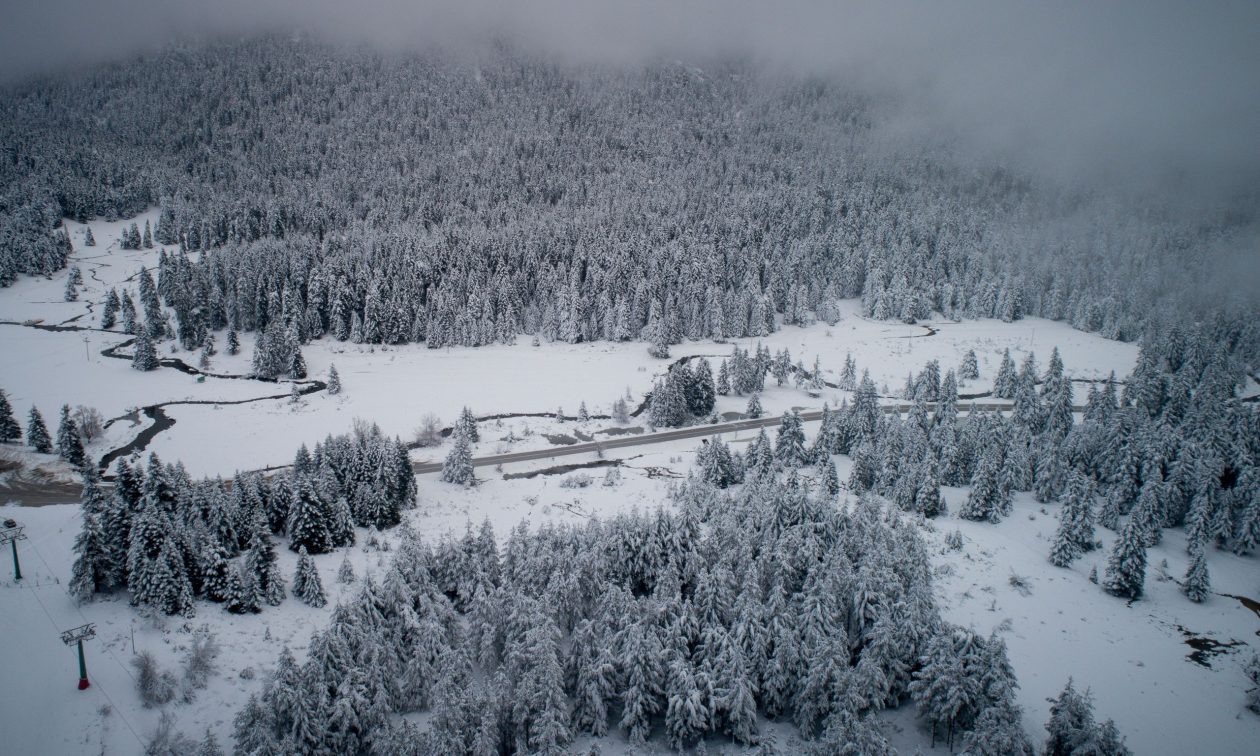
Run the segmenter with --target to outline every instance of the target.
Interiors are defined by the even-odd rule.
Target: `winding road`
[[[617,449],[630,448],[681,440],[709,437],[727,433],[773,427],[781,424],[781,415],[723,423],[692,426],[679,429],[541,449],[473,458],[473,467],[480,467],[551,459],[559,457],[601,452]],[[979,411],[1009,410],[1014,406],[1010,403],[973,403],[958,407],[960,412]],[[427,474],[441,471],[442,462],[418,461],[412,464],[415,474]],[[913,404],[902,403],[880,405],[880,410],[886,414],[909,412]],[[807,422],[821,420],[822,410],[807,410],[800,413],[801,419]],[[1074,406],[1074,412],[1084,412],[1085,406]],[[927,403],[929,409],[935,409],[935,403]]]

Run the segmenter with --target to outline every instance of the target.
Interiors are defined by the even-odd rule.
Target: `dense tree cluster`
[[[311,452],[302,446],[291,469],[268,477],[258,474],[238,474],[229,484],[221,479],[192,480],[181,465],[164,465],[152,454],[147,466],[119,461],[113,494],[104,494],[91,468],[85,469],[82,502],[83,526],[76,543],[71,591],[83,601],[97,593],[126,588],[133,604],[159,613],[193,615],[198,597],[223,604],[232,613],[257,612],[284,599],[286,590],[277,566],[274,536],[287,536],[289,548],[301,554],[294,590],[302,601],[319,605],[323,589],[309,557],[354,543],[355,526],[386,529],[399,523],[402,511],[415,505],[416,489],[405,445],[382,435],[376,427],[360,427],[353,435],[330,436]]]
[[[817,753],[834,753],[846,743],[867,743],[864,753],[890,752],[870,714],[914,699],[926,718],[995,752],[1014,742],[1020,752],[1032,752],[1019,729],[1014,680],[1001,640],[981,638],[941,621],[933,598],[926,553],[916,530],[870,496],[847,512],[825,491],[792,474],[750,472],[745,485],[724,491],[693,477],[675,492],[672,511],[621,515],[607,522],[514,530],[501,550],[488,523],[458,539],[450,537],[430,545],[408,530],[385,577],[367,583],[357,599],[336,609],[328,627],[314,634],[305,664],[286,649],[262,689],[236,717],[236,746],[243,752],[307,751],[417,753],[561,753],[576,736],[620,729],[635,743],[656,740],[681,749],[714,734],[753,745],[761,716],[793,721]],[[423,729],[394,714],[424,711],[429,713]],[[958,694],[938,696],[937,669]]]
[[[276,308],[297,313],[300,339],[326,334],[368,343],[422,341],[433,347],[510,342],[522,331],[561,341],[643,339],[659,351],[683,338],[760,337],[783,323],[835,322],[837,300],[861,296],[864,315],[913,321],[938,311],[951,318],[1046,316],[1115,338],[1135,339],[1160,312],[1201,314],[1210,306],[1254,311],[1255,303],[1204,297],[1220,267],[1213,264],[1248,217],[1228,209],[1193,221],[1144,197],[1140,212],[989,167],[960,166],[945,149],[902,143],[889,150],[884,103],[836,83],[769,73],[749,62],[693,67],[664,62],[625,69],[579,68],[501,48],[472,65],[439,56],[381,54],[277,37],[170,50],[115,66],[11,86],[0,97],[0,142],[10,146],[0,168],[0,285],[23,273],[49,273],[64,266],[69,244],[59,219],[126,218],[153,204],[162,207],[151,241],[196,253],[178,271],[190,306],[180,316],[262,332]],[[143,248],[150,234],[130,225],[124,245]]]

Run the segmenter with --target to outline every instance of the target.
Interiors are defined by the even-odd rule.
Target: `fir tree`
[[[746,408],[745,415],[750,418],[755,419],[762,417],[763,411],[759,396],[759,393],[753,393],[749,400]]]
[[[84,246],[88,247],[92,247],[96,245],[96,241],[91,228],[89,227],[85,227],[84,232]]]
[[[330,365],[329,373],[327,383],[327,391],[329,395],[339,395],[342,390],[342,385],[337,371],[335,365]]]
[[[133,301],[129,293],[124,291],[121,301],[122,327],[124,332],[128,334],[134,335],[138,332],[137,312]]]
[[[146,327],[140,329],[135,339],[133,356],[131,364],[134,369],[142,371],[150,371],[156,369],[159,363],[154,345],[150,335],[150,329]]]
[[[963,380],[974,380],[979,378],[978,360],[974,350],[969,349],[964,356],[959,368],[958,375]]]
[[[12,407],[4,390],[0,388],[0,443],[17,441],[21,440],[21,429],[13,414]]]
[[[89,511],[85,507],[82,515],[83,519],[82,529],[76,539],[73,548],[75,556],[69,588],[71,595],[80,601],[88,601],[97,593],[108,588],[111,583],[112,565],[109,560],[111,556],[100,521],[99,514]]]
[[[312,559],[303,546],[299,551],[299,558],[292,586],[293,593],[300,600],[310,606],[320,608],[326,605],[327,601],[318,572]]]
[[[116,288],[111,288],[108,293],[102,310],[101,319],[101,327],[107,330],[113,328],[116,324],[120,305],[120,301]]]
[[[1014,362],[1011,357],[1009,349],[1005,349],[1002,361],[994,381],[993,395],[998,398],[1010,399],[1014,398],[1017,389],[1018,381]]]
[[[1191,561],[1182,586],[1182,590],[1191,601],[1197,603],[1203,602],[1211,592],[1210,587],[1210,580],[1206,561],[1205,550],[1201,544],[1192,550]]]
[[[720,364],[719,371],[715,387],[717,394],[725,396],[730,395],[732,390],[728,361],[724,360]]]
[[[290,539],[289,550],[315,554],[323,554],[331,550],[333,544],[331,535],[332,513],[329,508],[316,492],[307,475],[295,470],[292,478],[292,499],[289,507],[286,531]]]
[[[1130,518],[1120,534],[1109,557],[1102,585],[1106,591],[1116,596],[1133,600],[1142,598],[1146,566],[1146,549],[1144,541],[1146,535],[1142,524],[1135,518]]]
[[[286,593],[283,579],[279,571],[278,560],[265,515],[260,512],[255,518],[250,548],[245,561],[245,570],[248,574],[248,582],[243,575],[241,581],[250,583],[260,599],[273,606],[279,605],[285,599]]]
[[[26,435],[28,444],[38,453],[49,454],[53,452],[53,445],[47,428],[41,415],[36,407],[32,407],[29,414]]]
[[[226,342],[227,346],[227,354],[233,356],[238,354],[240,350],[240,344],[238,335],[235,329],[229,329]]]
[[[307,369],[306,364],[300,349],[294,351],[287,371],[291,378],[298,380],[304,380],[307,376]]]
[[[471,449],[468,438],[461,432],[457,431],[454,435],[453,446],[444,461],[441,473],[441,481],[466,486],[475,485],[475,480]]]
[[[70,414],[70,409],[68,405],[62,405],[56,448],[59,456],[77,468],[82,467],[86,461],[85,452],[80,434],[77,425]]]
[[[349,551],[348,549],[343,552],[343,559],[339,567],[337,575],[337,582],[343,584],[349,584],[355,582],[356,579],[353,567],[349,559]]]
[[[796,467],[803,463],[807,456],[802,418],[797,410],[792,410],[783,414],[777,434],[775,448],[775,457],[779,462],[788,467]]]
[[[465,406],[461,411],[456,423],[456,433],[462,433],[469,442],[474,444],[479,442],[480,438],[477,420],[469,407]],[[558,419],[562,419],[562,411],[558,411],[557,415]]]

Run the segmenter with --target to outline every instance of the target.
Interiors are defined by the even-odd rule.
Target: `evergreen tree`
[[[131,365],[134,369],[142,371],[150,371],[156,369],[159,365],[155,347],[150,335],[150,328],[140,328],[135,339],[133,356]]]
[[[1106,591],[1114,595],[1132,600],[1141,598],[1143,592],[1146,564],[1145,532],[1142,523],[1135,518],[1130,518],[1118,538],[1109,557],[1102,585]]]
[[[732,390],[728,361],[724,360],[720,364],[717,380],[715,385],[716,391],[719,395],[727,396],[731,394]]]
[[[255,518],[252,534],[250,550],[247,554],[244,567],[248,577],[242,575],[242,582],[246,588],[252,588],[260,599],[273,606],[277,606],[284,600],[286,593],[284,582],[278,567],[278,560],[265,515],[260,512]]]
[[[462,434],[471,443],[478,443],[480,439],[477,420],[469,407],[465,406],[461,411],[456,424],[456,432]]]
[[[996,522],[1000,521],[1004,507],[1004,499],[1010,496],[1003,492],[1000,477],[1002,468],[998,443],[989,443],[984,449],[971,481],[971,490],[966,501],[959,509],[959,516],[970,520]]]
[[[0,443],[21,440],[21,429],[13,414],[12,407],[4,390],[0,388]]]
[[[763,410],[758,393],[753,393],[749,400],[746,408],[745,415],[750,418],[755,419],[759,418],[763,415]]]
[[[843,390],[851,391],[855,390],[857,383],[856,364],[851,354],[846,352],[846,357],[839,381],[838,387]]]
[[[292,586],[293,593],[300,600],[310,606],[318,608],[325,606],[327,602],[319,575],[313,560],[302,546],[299,550],[299,558]]]
[[[352,565],[348,558],[349,550],[343,551],[343,559],[339,567],[337,575],[337,582],[343,584],[349,584],[354,582],[356,578]]]
[[[689,371],[684,392],[688,410],[693,416],[702,417],[709,415],[714,409],[716,398],[716,389],[710,364],[705,358],[701,357],[694,361]]]
[[[1192,550],[1191,561],[1182,586],[1182,590],[1191,601],[1197,603],[1203,602],[1211,592],[1210,587],[1210,582],[1204,547],[1200,545]]]
[[[475,480],[471,449],[468,439],[465,434],[457,430],[454,435],[453,446],[444,461],[441,474],[441,481],[466,486],[475,485]]]
[[[128,334],[134,335],[138,332],[137,312],[133,301],[129,293],[124,291],[121,301],[122,327],[124,332]]]
[[[238,335],[235,329],[229,329],[226,342],[227,346],[227,354],[233,356],[238,354],[240,350],[240,344]]]
[[[1010,399],[1014,398],[1018,383],[1015,365],[1008,348],[1004,352],[1002,361],[994,381],[993,395],[998,398]]]
[[[802,418],[797,410],[791,410],[783,414],[780,426],[777,433],[775,448],[775,458],[786,467],[797,467],[806,461],[807,456]]]
[[[974,350],[969,349],[964,356],[959,368],[958,375],[963,380],[974,380],[979,378],[978,360]]]
[[[302,380],[307,378],[307,371],[306,364],[300,349],[294,349],[287,372],[294,380]]]
[[[293,551],[303,551],[310,554],[323,554],[331,550],[333,544],[331,535],[332,521],[332,513],[327,505],[315,491],[308,476],[295,469],[292,477],[292,498],[288,511],[286,531],[290,539],[289,549]]]
[[[62,405],[56,448],[59,456],[77,468],[83,467],[86,461],[85,452],[80,434],[77,425],[70,414],[70,409],[68,405]]]
[[[52,441],[41,414],[36,407],[32,407],[29,414],[26,435],[28,444],[38,453],[49,454],[53,452]]]
[[[342,385],[337,371],[335,365],[330,365],[327,386],[327,391],[329,395],[339,395],[342,390]]]
[[[89,601],[96,593],[107,589],[111,584],[113,566],[109,561],[111,556],[100,521],[100,516],[84,507],[83,522],[82,528],[74,543],[73,549],[75,556],[69,588],[70,594],[80,601]],[[87,495],[86,487],[89,483],[85,480],[85,500]]]
[[[96,245],[96,241],[92,231],[91,227],[85,227],[84,232],[84,246],[88,247],[92,247]]]

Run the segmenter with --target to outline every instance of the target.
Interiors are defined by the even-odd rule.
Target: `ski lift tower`
[[[73,644],[77,646],[80,679],[78,683],[78,690],[84,690],[88,688],[90,684],[87,675],[82,641],[94,638],[96,634],[94,623],[89,623],[63,632],[61,636],[62,641],[68,646]]]

